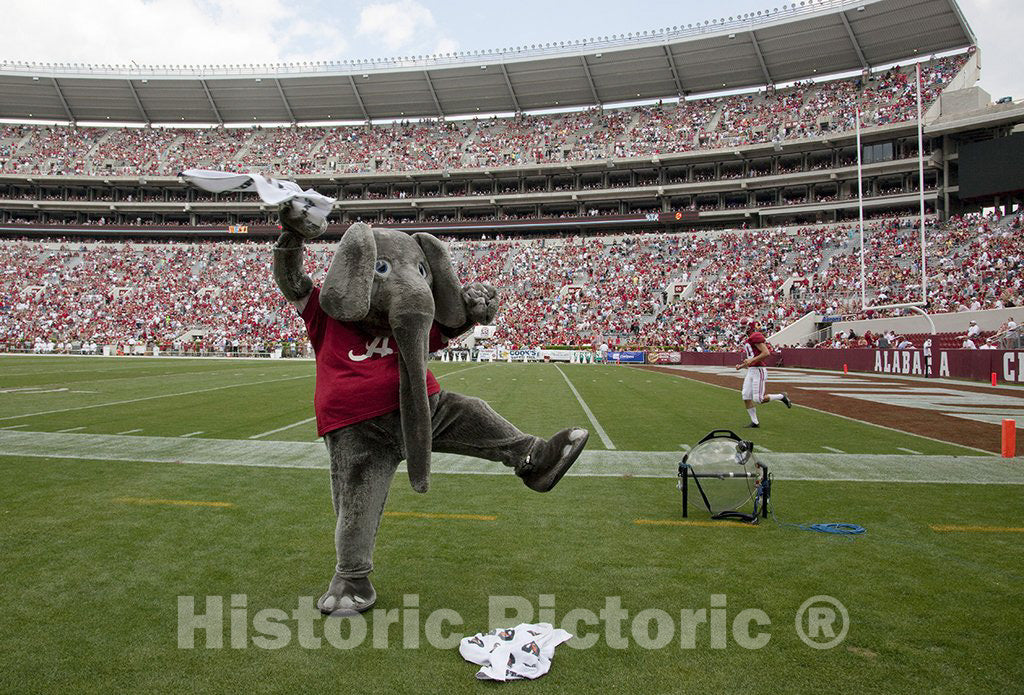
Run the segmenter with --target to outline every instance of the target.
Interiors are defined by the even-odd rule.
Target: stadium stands
[[[817,83],[806,81],[785,89],[770,88],[754,94],[703,98],[616,110],[592,109],[578,112],[465,121],[439,121],[327,127],[178,129],[16,125],[0,127],[0,172],[13,174],[86,175],[173,175],[189,167],[257,170],[268,174],[289,175],[431,170],[524,165],[529,163],[585,161],[613,157],[632,157],[792,140],[854,129],[855,107],[860,106],[865,127],[908,121],[916,116],[914,69],[897,67],[871,76]],[[930,104],[966,62],[967,53],[926,62],[923,68],[923,98]]]
[[[708,350],[731,346],[736,315],[754,315],[770,333],[808,312],[859,314],[859,244],[851,225],[683,234],[635,234],[615,237],[451,242],[461,279],[491,282],[502,289],[503,305],[495,343],[519,347],[609,344]],[[268,243],[148,243],[4,241],[0,245],[0,349],[14,350],[80,349],[81,344],[158,345],[165,350],[260,351],[287,343],[304,351],[304,327],[272,284]],[[1024,218],[957,217],[929,232],[928,265],[943,272],[930,283],[929,297],[935,311],[999,308],[1024,303]],[[913,301],[917,285],[914,223],[886,219],[869,225],[866,234],[872,260],[867,277],[871,301]],[[308,244],[305,268],[316,279],[331,261],[332,244]],[[669,286],[685,287],[678,297]]]

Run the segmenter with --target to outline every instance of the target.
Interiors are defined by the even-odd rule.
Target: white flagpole
[[[921,285],[922,294],[921,301],[927,303],[926,241],[925,228],[925,198],[923,138],[922,100],[921,85],[921,65],[919,62],[916,69],[917,85],[917,109],[918,131],[919,165],[920,229],[921,259],[921,272],[922,276]]]
[[[861,309],[866,308],[865,257],[864,244],[864,222],[863,199],[861,131],[860,125],[861,117],[859,107],[856,108],[856,133],[857,167],[858,195],[859,214],[860,260]]]

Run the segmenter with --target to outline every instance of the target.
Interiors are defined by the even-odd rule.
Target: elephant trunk
[[[416,311],[407,313],[409,308],[399,314],[392,314],[391,325],[399,350],[399,383],[400,409],[408,472],[412,489],[423,494],[428,489],[432,436],[432,427],[426,380],[426,363],[429,334],[433,320],[433,306],[428,314]]]

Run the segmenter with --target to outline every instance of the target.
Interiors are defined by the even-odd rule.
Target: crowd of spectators
[[[689,99],[623,109],[594,108],[575,112],[466,120],[430,120],[354,126],[316,127],[312,126],[185,129],[7,125],[0,127],[0,173],[74,175],[173,175],[189,167],[254,170],[284,176],[335,173],[437,170],[642,156],[794,139],[853,129],[858,106],[864,127],[910,120],[916,116],[916,84],[913,67],[894,67],[882,73],[819,83],[808,81],[783,89],[769,87],[753,94]],[[967,53],[926,62],[922,67],[923,101],[927,107],[963,66]]]
[[[6,242],[0,245],[0,343],[8,350],[49,343],[69,345],[155,345],[165,350],[217,350],[244,345],[248,352],[303,339],[305,333],[293,312],[283,311],[284,306],[268,277],[267,245],[202,243],[197,244],[65,243],[57,245],[34,242]],[[326,244],[306,255],[310,271],[316,263],[325,268],[328,255]]]
[[[769,335],[809,312],[871,318],[874,312],[859,312],[860,235],[848,224],[791,229],[761,229],[744,231],[450,242],[461,280],[488,282],[500,288],[503,303],[494,343],[510,347],[567,346],[669,347],[703,351],[734,347],[736,317],[755,316]],[[23,350],[38,346],[121,345],[155,345],[164,350],[261,350],[284,344],[301,353],[306,349],[303,325],[271,281],[269,242],[138,243],[5,240],[0,244],[0,349]],[[1017,307],[1024,301],[1024,215],[1009,220],[975,214],[928,227],[927,260],[933,271],[928,287],[931,312]],[[868,297],[872,304],[913,301],[919,298],[917,230],[912,222],[882,219],[866,224],[865,242],[870,258],[866,271]],[[316,280],[322,278],[334,251],[331,244],[309,243],[305,256],[306,271]]]

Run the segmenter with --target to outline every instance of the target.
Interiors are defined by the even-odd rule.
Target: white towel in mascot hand
[[[230,191],[252,191],[258,194],[263,202],[275,205],[290,202],[295,215],[303,217],[317,227],[321,226],[331,211],[335,199],[323,195],[311,189],[303,191],[295,182],[273,179],[255,173],[246,174],[200,169],[188,169],[177,175],[188,183],[208,192],[218,193]]]

